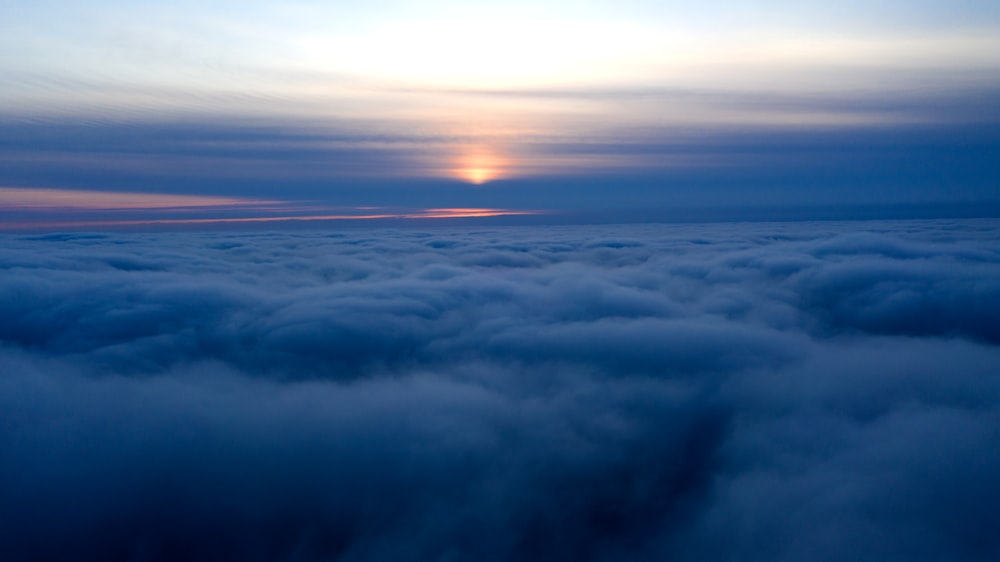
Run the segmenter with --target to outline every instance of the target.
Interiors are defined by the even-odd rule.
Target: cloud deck
[[[973,221],[663,225],[230,234],[218,233],[4,236],[0,254],[0,521],[0,557],[6,560],[624,560],[994,560],[1000,557],[994,514],[1000,492],[1000,223]]]

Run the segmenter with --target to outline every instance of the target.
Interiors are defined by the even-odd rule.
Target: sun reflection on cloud
[[[374,206],[331,206],[318,202],[257,200],[248,198],[174,195],[146,193],[118,193],[57,189],[0,187],[0,230],[107,227],[177,226],[246,223],[286,223],[312,221],[349,221],[472,218],[544,214],[543,210],[461,207],[411,208]]]
[[[216,196],[126,192],[107,192],[88,190],[77,190],[42,188],[0,187],[0,205],[8,209],[52,209],[56,208],[69,209],[89,209],[94,210],[109,209],[150,210],[155,209],[225,207],[279,205],[281,201]]]

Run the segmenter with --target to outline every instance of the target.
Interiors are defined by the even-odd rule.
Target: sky
[[[895,215],[919,212],[995,214],[1000,206],[1000,8],[992,0],[799,2],[745,1],[405,2],[154,2],[3,0],[0,10],[0,218],[5,228],[169,224],[332,217],[376,220],[415,217],[505,216],[537,221],[569,216],[604,221],[731,217]]]

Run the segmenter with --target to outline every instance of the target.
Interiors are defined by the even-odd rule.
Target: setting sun
[[[474,184],[482,184],[496,177],[494,171],[486,168],[471,168],[469,169],[463,170],[463,174],[466,180]]]
[[[504,161],[493,153],[477,150],[465,154],[460,157],[454,173],[464,181],[478,185],[498,179],[503,175]]]

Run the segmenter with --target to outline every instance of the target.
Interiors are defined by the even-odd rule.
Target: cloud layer
[[[0,558],[26,559],[184,560],[994,560],[1000,555],[991,515],[1000,498],[1000,250],[997,221],[665,225],[230,234],[161,234],[4,236],[0,256],[0,521]]]

